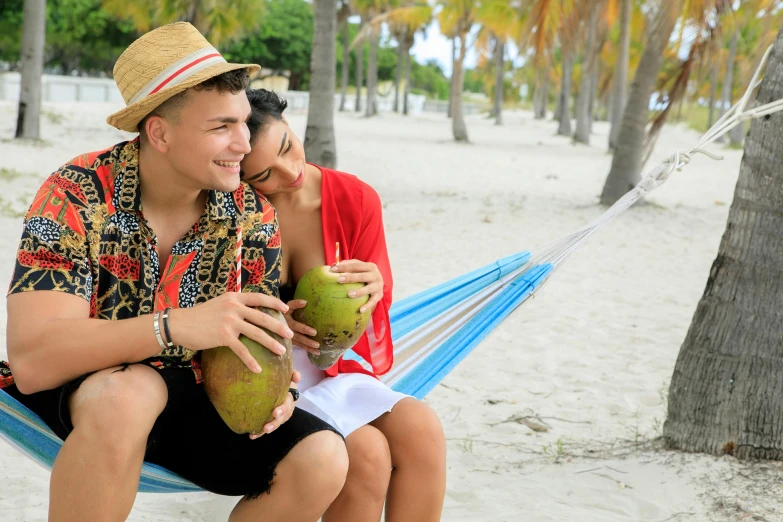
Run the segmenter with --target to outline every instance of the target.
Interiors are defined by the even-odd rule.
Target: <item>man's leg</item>
[[[239,502],[231,514],[228,522],[257,522],[261,520],[273,522],[316,522],[338,495],[343,486],[348,468],[348,458],[344,441],[336,434],[330,431],[320,431],[306,437],[293,448],[280,462],[276,468],[276,475],[269,494],[263,494],[254,500],[244,499]]]
[[[148,437],[154,423],[165,407],[167,399],[166,384],[153,368],[141,365],[132,365],[126,368],[111,368],[94,374],[85,380],[69,399],[70,416],[74,429],[67,438],[57,457],[51,474],[49,520],[55,522],[96,520],[117,521],[126,519],[130,512],[136,495]]]
[[[393,469],[386,504],[385,522],[414,522],[440,521],[446,486],[446,449],[445,438],[440,420],[431,408],[419,401],[412,398],[405,398],[396,404],[390,412],[370,423],[384,434],[388,442],[391,454]]]
[[[346,444],[349,460],[348,474],[343,489],[324,515],[323,522],[349,522],[380,521],[388,489],[392,467],[389,445],[384,435],[372,425],[365,425],[350,434],[346,438]]]

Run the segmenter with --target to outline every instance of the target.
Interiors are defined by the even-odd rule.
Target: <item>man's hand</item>
[[[370,299],[359,311],[364,312],[367,310],[374,311],[375,306],[379,303],[383,296],[383,277],[376,264],[352,259],[340,262],[331,267],[332,272],[341,274],[337,281],[340,283],[352,283],[361,282],[366,283],[364,287],[348,293],[349,298],[357,298],[365,295],[369,295]]]
[[[190,308],[174,309],[169,312],[169,320],[172,342],[192,350],[201,350],[224,346],[228,346],[247,366],[254,373],[260,373],[262,368],[239,339],[239,335],[244,335],[279,355],[285,353],[285,347],[276,341],[259,327],[265,328],[285,338],[293,338],[293,333],[286,325],[254,307],[264,307],[278,310],[285,314],[288,310],[288,306],[278,299],[259,293],[240,293],[230,292]]]
[[[282,405],[277,406],[273,413],[274,419],[264,426],[264,432],[259,434],[249,434],[250,438],[254,440],[266,434],[272,433],[276,429],[285,422],[289,420],[295,408],[293,397],[291,393],[286,393],[286,398]],[[297,388],[296,384],[300,381],[301,375],[298,371],[294,370],[290,387],[293,388]]]
[[[292,314],[294,310],[301,309],[307,305],[307,302],[303,300],[292,300],[287,303],[289,310],[285,315],[288,326],[294,333],[292,342],[306,350],[308,352],[316,356],[320,354],[319,347],[319,343],[310,337],[316,335],[316,330],[309,326],[299,322],[293,319]]]

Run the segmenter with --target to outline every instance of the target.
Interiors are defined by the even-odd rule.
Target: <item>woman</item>
[[[393,357],[388,311],[391,303],[392,279],[383,231],[381,201],[372,188],[353,176],[306,163],[303,144],[290,129],[283,115],[287,103],[272,92],[260,89],[247,91],[253,114],[248,122],[252,151],[241,164],[243,179],[265,195],[277,210],[282,235],[281,299],[288,302],[290,309],[287,319],[293,332],[295,366],[302,374],[302,395],[297,405],[332,424],[346,437],[349,459],[349,472],[343,490],[323,517],[324,522],[380,520],[386,502],[386,522],[439,520],[445,493],[445,439],[439,419],[429,407],[416,399],[392,391],[376,378],[391,368]],[[311,268],[328,264],[341,275],[341,282],[363,282],[367,285],[349,297],[371,296],[365,307],[372,312],[372,320],[366,332],[352,350],[365,361],[368,370],[359,361],[342,359],[324,372],[309,362],[307,351],[318,354],[318,345],[311,337],[316,331],[293,320],[290,313],[307,305],[303,302],[291,300],[296,283]],[[335,263],[335,245],[338,241],[340,245],[340,258],[348,260]]]

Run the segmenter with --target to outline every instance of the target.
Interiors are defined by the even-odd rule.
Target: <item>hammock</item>
[[[722,159],[705,151],[703,147],[715,141],[742,122],[783,110],[783,99],[756,108],[746,109],[752,93],[760,83],[759,76],[773,47],[769,47],[744,96],[688,152],[678,152],[646,174],[638,184],[597,219],[578,230],[544,247],[536,255],[526,251],[513,255],[395,303],[390,311],[396,365],[381,379],[392,389],[420,398],[424,397],[502,321],[544,284],[555,270],[585,241],[645,195],[665,182],[672,173],[688,164],[695,153],[702,153],[714,159]],[[4,392],[0,391],[0,437],[49,470],[63,442],[35,414]],[[157,465],[145,463],[142,469],[139,492],[178,492],[201,491],[194,484]],[[345,356],[359,360],[351,351]]]

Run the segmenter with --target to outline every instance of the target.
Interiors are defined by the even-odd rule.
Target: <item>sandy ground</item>
[[[741,151],[713,149],[725,155],[722,163],[699,157],[640,206],[618,219],[577,252],[538,295],[514,313],[425,399],[441,416],[449,443],[448,489],[443,521],[684,521],[783,520],[781,481],[783,467],[777,463],[742,463],[731,459],[664,451],[656,441],[665,417],[669,378],[723,232],[741,158]],[[509,254],[542,245],[582,226],[602,212],[596,201],[612,159],[606,152],[608,125],[596,123],[592,146],[577,146],[554,134],[555,123],[534,121],[530,113],[508,114],[502,128],[481,117],[468,118],[472,145],[457,145],[450,140],[450,125],[442,115],[427,114],[412,119],[386,114],[370,121],[350,114],[337,116],[339,167],[374,185],[384,201],[387,235],[395,278],[397,300]],[[44,146],[10,142],[15,116],[0,119],[0,189],[0,280],[9,281],[23,213],[43,178],[75,154],[107,147],[125,136],[103,123],[113,105],[47,105],[43,126]],[[0,511],[5,522],[45,519],[49,474],[0,441]],[[139,494],[130,521],[224,520],[236,499],[205,494]],[[696,133],[672,126],[660,138],[653,161],[696,142]],[[548,429],[539,433],[514,419],[534,417]],[[293,129],[303,135],[305,116],[291,115]],[[0,114],[15,114],[13,105],[0,102]]]

